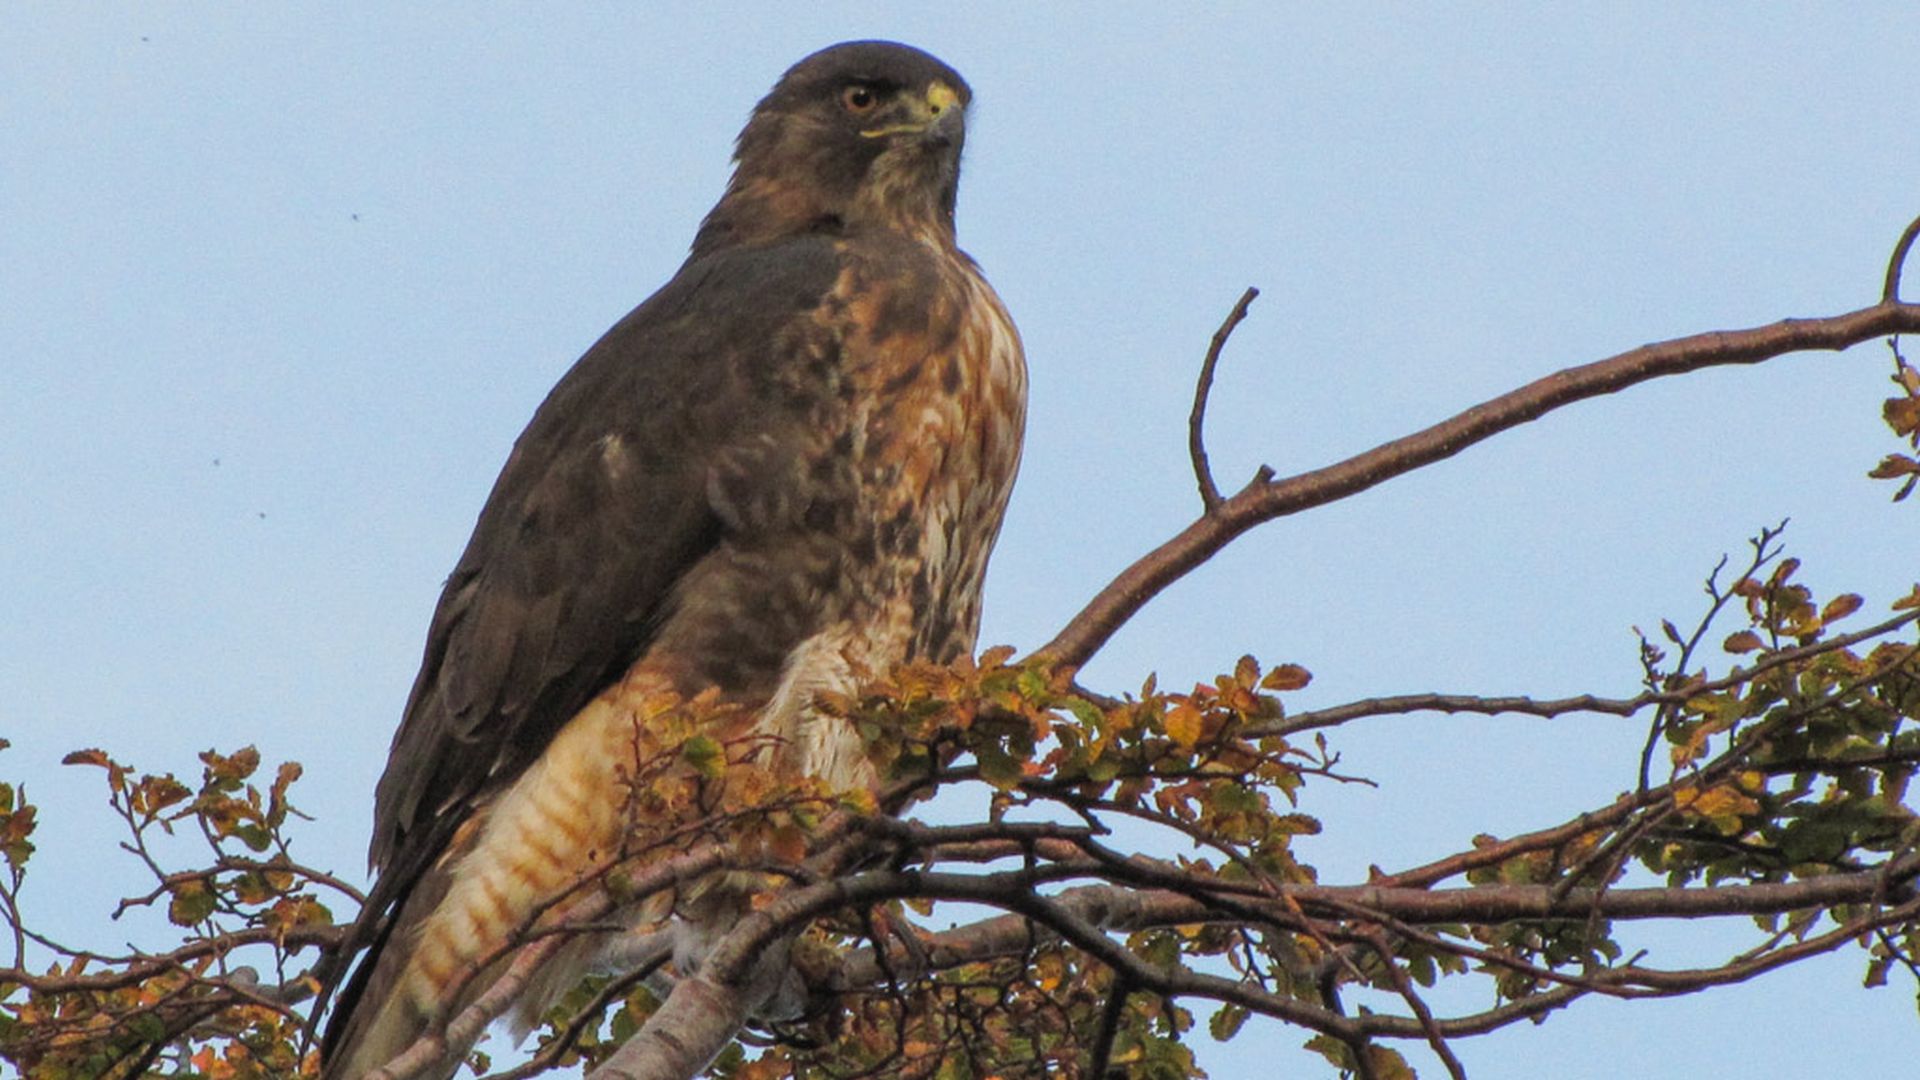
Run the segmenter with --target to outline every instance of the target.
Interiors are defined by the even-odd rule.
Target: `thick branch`
[[[1872,307],[1828,318],[1787,320],[1747,330],[1701,334],[1645,346],[1600,361],[1560,371],[1470,409],[1426,429],[1325,468],[1279,480],[1257,479],[1125,570],[1097,595],[1038,655],[1072,667],[1084,663],[1152,597],[1208,559],[1241,534],[1262,523],[1337,500],[1451,456],[1480,441],[1577,401],[1612,393],[1644,381],[1722,365],[1757,363],[1793,352],[1842,349],[1883,335],[1920,332],[1920,305],[1886,301]]]
[[[763,954],[814,919],[835,910],[871,903],[878,898],[864,895],[862,876],[839,877],[861,854],[858,843],[839,843],[841,835],[860,822],[844,813],[829,821],[820,834],[821,853],[808,860],[808,870],[820,880],[777,896],[766,908],[747,915],[716,943],[695,974],[678,980],[668,997],[632,1038],[591,1074],[593,1080],[676,1080],[697,1074],[737,1034],[758,1002],[750,996],[749,984]]]
[[[1698,888],[1577,889],[1558,897],[1551,885],[1497,886],[1435,890],[1370,886],[1281,886],[1283,899],[1260,901],[1241,896],[1238,903],[1263,909],[1277,922],[1296,922],[1283,898],[1291,897],[1304,909],[1338,917],[1362,911],[1414,925],[1462,923],[1487,924],[1524,919],[1574,919],[1596,914],[1611,919],[1702,918],[1762,914],[1817,907],[1874,902],[1885,895],[1889,882],[1904,884],[1920,871],[1920,854],[1909,854],[1880,869],[1780,883]],[[1217,921],[1221,909],[1204,899],[1165,889],[1135,889],[1117,885],[1089,885],[1073,888],[1049,899],[1059,908],[1105,931],[1122,932]],[[905,950],[887,960],[897,976],[908,977],[1023,951],[1033,943],[1028,919],[1014,913],[923,938],[916,955]],[[887,898],[913,896],[1010,906],[1010,875],[866,874],[860,891]],[[851,953],[830,986],[837,991],[876,985],[884,978],[880,961],[868,948]]]

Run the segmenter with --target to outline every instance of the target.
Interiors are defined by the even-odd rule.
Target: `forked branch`
[[[1757,363],[1800,351],[1841,350],[1885,334],[1920,333],[1920,305],[1888,300],[1867,308],[1826,318],[1791,319],[1752,329],[1704,333],[1645,346],[1599,361],[1561,371],[1470,408],[1442,422],[1330,466],[1282,479],[1257,478],[1123,571],[1036,654],[1064,666],[1081,666],[1152,598],[1256,525],[1344,498],[1453,455],[1481,441],[1578,401],[1613,393],[1639,383],[1716,366]]]

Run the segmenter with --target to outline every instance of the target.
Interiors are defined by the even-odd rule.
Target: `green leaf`
[[[682,756],[696,771],[709,778],[716,778],[724,773],[726,766],[724,747],[716,740],[707,735],[696,735],[686,740],[681,749]]]
[[[155,1042],[165,1039],[168,1034],[167,1026],[161,1018],[152,1012],[138,1012],[126,1018],[125,1023],[129,1030],[140,1039],[149,1042]]]
[[[1247,1009],[1238,1005],[1226,1004],[1213,1014],[1209,1023],[1209,1032],[1216,1041],[1225,1042],[1231,1040],[1243,1026],[1249,1014]]]
[[[997,744],[988,743],[977,747],[975,751],[982,779],[1002,790],[1009,790],[1020,782],[1024,775],[1023,761],[1009,754]]]
[[[169,918],[175,925],[186,927],[194,926],[210,917],[216,908],[216,897],[203,880],[194,880],[181,883],[175,889],[168,910]]]
[[[233,835],[242,841],[247,847],[256,852],[266,852],[272,845],[272,833],[261,825],[250,823],[246,823],[234,827]]]
[[[1422,987],[1432,987],[1437,979],[1437,968],[1432,956],[1424,952],[1408,957],[1406,964],[1408,975]]]

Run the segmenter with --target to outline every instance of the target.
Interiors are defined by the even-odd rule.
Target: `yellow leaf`
[[[1058,953],[1045,953],[1036,959],[1032,970],[1035,981],[1043,990],[1051,992],[1059,987],[1065,978],[1066,971],[1064,961]]]
[[[1164,728],[1168,736],[1184,749],[1192,749],[1200,739],[1203,728],[1203,718],[1199,709],[1189,703],[1183,703],[1170,708],[1164,717]]]
[[[1724,835],[1734,835],[1741,830],[1743,816],[1759,812],[1760,806],[1756,801],[1730,785],[1720,785],[1702,792],[1696,790],[1691,798],[1680,805],[1705,819]]]
[[[856,788],[839,793],[839,801],[842,808],[854,813],[867,814],[876,813],[878,809],[877,800],[872,792],[864,788]]]

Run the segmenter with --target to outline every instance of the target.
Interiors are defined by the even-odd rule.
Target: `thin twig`
[[[1900,288],[1903,265],[1917,238],[1920,238],[1920,217],[1916,217],[1905,229],[1896,244],[1889,259],[1882,296],[1883,303],[1897,302]]]
[[[1375,927],[1368,935],[1369,943],[1378,957],[1395,989],[1422,1028],[1429,1046],[1441,1060],[1453,1080],[1467,1080],[1464,1068],[1454,1054],[1437,1025],[1430,1009],[1414,988],[1411,980],[1395,959],[1391,945],[1382,931]]]
[[[1729,557],[1723,554],[1703,586],[1711,602],[1686,641],[1677,643],[1682,648],[1673,665],[1673,675],[1668,685],[1686,682],[1685,675],[1701,642],[1724,608],[1734,597],[1739,583],[1752,577],[1781,554],[1782,548],[1775,542],[1788,525],[1784,519],[1778,526],[1762,528],[1758,536],[1748,540],[1754,554],[1747,567],[1733,585],[1723,592],[1718,585],[1718,577]],[[1662,734],[1669,729],[1680,701],[1662,702],[1650,725],[1640,758],[1638,790],[1643,793],[1651,786],[1652,760]],[[1655,689],[1655,664],[1659,655],[1643,643],[1642,656],[1647,668],[1649,690]]]
[[[589,1023],[597,1019],[614,1000],[620,999],[664,965],[669,955],[663,951],[659,956],[628,971],[607,983],[594,998],[572,1016],[551,1042],[546,1044],[529,1060],[520,1066],[501,1072],[490,1074],[482,1080],[526,1080],[554,1068],[562,1057],[572,1049]]]
[[[1722,678],[1690,683],[1669,691],[1647,691],[1630,698],[1607,698],[1589,694],[1557,699],[1536,699],[1523,696],[1486,696],[1428,693],[1370,698],[1327,708],[1294,714],[1282,720],[1248,727],[1244,733],[1249,738],[1292,735],[1374,716],[1424,712],[1531,715],[1549,718],[1576,712],[1629,716],[1650,706],[1683,702],[1698,695],[1740,686],[1775,668],[1883,636],[1920,620],[1920,610],[1909,610],[1861,630],[1774,652],[1749,668],[1735,668]]]
[[[1218,361],[1224,347],[1237,325],[1246,318],[1250,304],[1260,294],[1257,288],[1248,286],[1212,337],[1199,374],[1188,426],[1189,454],[1205,512],[1210,513],[1224,501],[1213,479],[1204,440],[1204,421]]]

